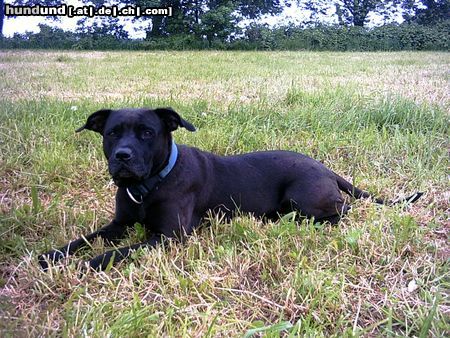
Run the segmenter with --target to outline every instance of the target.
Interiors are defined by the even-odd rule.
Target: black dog
[[[265,151],[233,156],[219,156],[191,147],[175,145],[170,134],[180,126],[195,132],[195,127],[170,108],[142,109],[100,110],[91,115],[84,126],[76,130],[90,129],[103,135],[103,149],[109,165],[109,171],[117,186],[115,219],[108,225],[93,233],[71,242],[59,250],[49,252],[39,257],[40,264],[46,269],[48,260],[56,261],[73,253],[87,242],[99,237],[113,243],[121,239],[128,227],[140,221],[153,235],[145,242],[107,252],[91,260],[89,265],[95,269],[105,269],[110,261],[117,262],[128,256],[131,250],[144,246],[153,247],[164,238],[181,238],[191,233],[209,210],[222,212],[230,218],[237,209],[272,219],[282,214],[295,210],[305,217],[313,217],[318,222],[336,223],[349,209],[342,196],[341,190],[356,198],[371,197],[368,193],[357,188],[319,162],[299,153],[284,151]],[[421,197],[420,192],[404,200],[412,202]],[[378,203],[385,203],[380,199],[374,199]]]

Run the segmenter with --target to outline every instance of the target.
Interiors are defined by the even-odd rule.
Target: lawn
[[[393,53],[227,52],[84,52],[0,51],[0,336],[240,336],[249,335],[374,336],[443,336],[449,333],[449,186],[448,173],[449,164],[450,53],[399,52]],[[198,132],[175,131],[175,140],[223,155],[266,149],[291,149],[316,158],[358,186],[379,196],[396,198],[421,190],[426,194],[412,206],[380,207],[364,199],[353,202],[353,210],[336,226],[298,219],[290,214],[275,222],[264,223],[248,214],[240,214],[229,224],[214,215],[183,245],[175,242],[152,250],[140,250],[107,272],[79,274],[80,263],[107,250],[101,240],[45,272],[40,270],[35,256],[104,225],[113,216],[115,187],[109,178],[98,135],[88,132],[74,134],[89,114],[102,107],[171,106],[198,128]],[[143,239],[143,227],[137,223],[121,245],[127,245]]]

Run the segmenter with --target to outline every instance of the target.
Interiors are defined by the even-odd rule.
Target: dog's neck
[[[151,190],[158,189],[158,185],[171,171],[175,165],[178,157],[178,149],[174,141],[172,139],[169,145],[170,149],[169,157],[163,162],[164,167],[160,170],[158,169],[157,173],[152,175],[146,179],[139,183],[135,185],[127,187],[126,190],[130,199],[137,204],[141,204],[146,196],[151,193]]]
[[[171,138],[169,145],[169,149],[170,149],[168,158],[162,163],[165,165],[162,170],[160,170],[158,174],[161,178],[165,178],[170,172],[173,168],[178,158],[178,149],[176,144],[174,140],[172,139]]]

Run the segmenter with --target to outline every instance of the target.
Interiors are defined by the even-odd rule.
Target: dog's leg
[[[315,221],[318,223],[323,223],[327,222],[331,224],[331,225],[335,225],[338,224],[341,218],[346,215],[351,208],[350,205],[344,203],[344,204],[337,209],[337,213],[334,215],[316,218]]]
[[[121,239],[127,227],[114,221],[111,222],[111,223],[95,232],[70,242],[65,246],[57,250],[52,250],[38,257],[39,263],[44,270],[48,270],[48,261],[56,262],[61,259],[76,252],[77,250],[91,242],[98,237],[102,238],[107,241],[114,243]]]
[[[186,237],[192,233],[193,226],[183,227],[178,231],[165,231],[161,234],[154,234],[147,240],[143,242],[126,247],[124,247],[109,251],[96,257],[89,261],[89,266],[93,269],[98,271],[105,270],[108,265],[112,259],[112,264],[116,263],[127,258],[131,253],[131,252],[140,248],[147,247],[152,248],[156,246],[157,244],[162,243],[164,239],[171,238],[175,239],[181,242],[183,242]],[[199,222],[199,218],[195,218],[196,226]]]
[[[328,222],[332,225],[334,225],[338,224],[341,218],[341,215],[337,214],[336,215],[325,217],[319,219],[315,219],[315,222],[322,224],[323,223]]]
[[[187,199],[177,205],[167,206],[167,210],[161,214],[156,215],[152,218],[159,226],[154,228],[154,232],[148,240],[137,244],[109,251],[96,257],[89,261],[90,267],[98,271],[106,269],[111,260],[113,265],[114,264],[128,257],[132,251],[144,247],[152,248],[163,241],[163,239],[173,238],[181,242],[192,233],[194,227],[198,225],[200,221],[200,216],[192,214],[192,204],[190,207]],[[174,213],[173,210],[183,210],[182,212]]]
[[[140,248],[147,247],[152,248],[163,241],[163,237],[160,235],[154,234],[149,240],[136,244],[126,247],[119,248],[114,250],[108,251],[94,258],[89,261],[89,266],[93,269],[98,271],[105,270],[108,265],[112,261],[112,265],[126,258],[130,255],[132,251]]]

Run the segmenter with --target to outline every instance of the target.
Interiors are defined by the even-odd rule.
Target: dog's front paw
[[[94,270],[97,271],[102,271],[107,269],[110,264],[111,266],[114,262],[114,256],[115,256],[114,252],[107,252],[94,258],[89,261],[89,267]]]
[[[56,262],[65,257],[61,251],[52,250],[48,252],[38,256],[38,261],[41,267],[44,271],[47,271],[49,267],[49,262]]]

